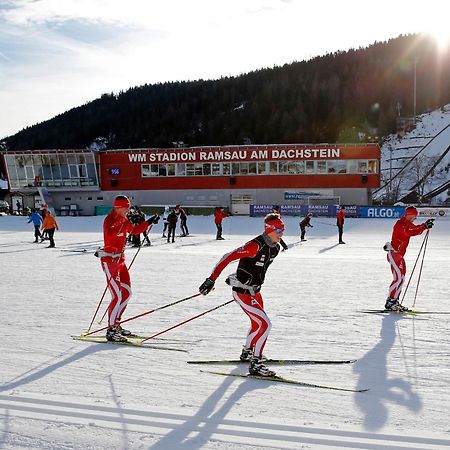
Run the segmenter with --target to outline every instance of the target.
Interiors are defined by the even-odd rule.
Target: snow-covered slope
[[[381,160],[382,185],[396,176],[396,174],[408,164],[407,168],[388,186],[375,194],[375,198],[383,197],[394,191],[396,201],[410,192],[410,190],[450,145],[450,103],[440,109],[418,116],[416,128],[406,134],[402,137],[396,134],[390,135],[385,139],[381,148],[382,155]],[[433,172],[427,179],[425,184],[419,188],[421,194],[425,194],[437,187],[450,180],[450,151],[438,165]],[[449,199],[448,192],[444,192],[433,199],[433,203],[442,203]]]
[[[365,393],[338,392],[201,373],[198,367],[186,364],[186,360],[237,358],[249,325],[245,314],[233,303],[161,336],[173,341],[155,341],[155,345],[179,348],[189,353],[79,342],[69,338],[87,328],[106,282],[93,251],[101,242],[102,217],[60,217],[55,250],[33,243],[33,227],[22,217],[0,217],[1,318],[0,361],[0,448],[9,450],[38,449],[67,450],[116,449],[218,450],[305,449],[378,449],[389,450],[450,448],[449,332],[447,315],[410,316],[363,314],[359,310],[383,307],[391,275],[382,246],[390,237],[393,221],[388,219],[346,219],[344,238],[348,245],[338,245],[335,219],[314,218],[305,243],[298,243],[298,218],[286,217],[286,243],[296,245],[279,255],[270,268],[262,293],[273,325],[265,351],[270,357],[312,359],[358,358],[357,364],[338,366],[277,366],[278,374],[297,380],[354,388],[371,388]],[[133,296],[125,316],[129,317],[195,293],[220,257],[262,231],[262,218],[231,217],[224,222],[224,241],[215,241],[215,228],[212,217],[190,217],[188,223],[192,236],[168,245],[160,238],[161,224],[150,234],[154,245],[142,248],[132,267]],[[450,311],[448,283],[450,244],[450,220],[439,218],[431,231],[417,301],[417,308]],[[128,323],[130,329],[150,335],[231,299],[230,290],[223,279],[236,268],[233,264],[219,278],[214,292]],[[413,237],[406,256],[409,275],[424,236]],[[404,304],[411,305],[416,285],[415,277]],[[210,367],[214,369],[244,372],[246,367]],[[129,263],[137,250],[127,249]],[[188,340],[184,344],[172,339]]]

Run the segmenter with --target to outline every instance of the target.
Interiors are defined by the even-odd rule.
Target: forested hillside
[[[138,86],[117,94],[106,94],[89,103],[66,112],[42,123],[27,128],[3,140],[9,150],[25,149],[78,148],[89,147],[94,141],[109,148],[122,148],[225,145],[230,144],[251,144],[331,142],[355,142],[359,140],[378,139],[395,130],[397,115],[413,116],[414,67],[416,63],[417,91],[417,114],[450,102],[450,51],[440,52],[432,40],[424,35],[410,35],[375,44],[369,47],[330,54],[305,61],[268,69],[263,69],[236,77],[228,77],[213,81],[175,82]]]

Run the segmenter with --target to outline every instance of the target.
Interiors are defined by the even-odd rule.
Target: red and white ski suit
[[[128,233],[135,234],[139,234],[145,231],[149,228],[149,224],[145,221],[134,226],[127,218],[120,215],[113,209],[105,219],[103,224],[104,246],[103,250],[108,256],[101,257],[102,268],[106,276],[108,285],[112,298],[108,308],[108,323],[110,327],[114,326],[121,321],[122,314],[125,310],[132,293],[131,288],[130,276],[125,263],[125,256],[124,252]]]
[[[247,337],[245,347],[249,349],[253,348],[253,355],[258,357],[261,356],[271,328],[271,323],[264,309],[264,302],[259,290],[264,281],[266,271],[268,267],[279,252],[279,248],[278,244],[272,245],[268,245],[265,239],[261,235],[248,242],[243,246],[223,256],[212,272],[210,279],[215,281],[227,265],[233,261],[240,260],[236,275],[237,280],[243,285],[237,286],[230,283],[233,287],[233,297],[250,319],[251,325]]]
[[[420,235],[426,228],[425,224],[416,225],[406,220],[406,217],[403,217],[397,221],[394,226],[391,241],[391,245],[392,249],[388,250],[387,259],[390,264],[393,276],[393,280],[389,288],[389,298],[396,299],[398,300],[403,285],[406,272],[406,266],[404,258],[409,242],[411,236]]]

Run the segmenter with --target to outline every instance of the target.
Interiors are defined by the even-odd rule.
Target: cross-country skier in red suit
[[[225,240],[222,236],[222,223],[223,219],[231,216],[232,214],[228,212],[225,212],[223,207],[216,207],[215,210],[214,214],[215,224],[217,229],[216,240]]]
[[[401,311],[405,311],[409,309],[401,305],[398,299],[400,295],[406,272],[406,266],[404,258],[409,242],[410,237],[422,234],[425,230],[433,228],[433,219],[429,219],[425,222],[419,225],[413,223],[419,213],[415,207],[408,207],[405,211],[405,215],[396,222],[393,228],[391,242],[386,243],[384,249],[388,252],[387,259],[390,264],[393,276],[393,280],[389,288],[389,293],[385,305],[385,310]]]
[[[97,252],[101,259],[102,268],[106,276],[109,288],[112,298],[108,308],[108,328],[106,336],[108,341],[127,341],[124,336],[131,335],[131,332],[123,329],[118,325],[125,310],[131,295],[131,287],[130,276],[125,261],[125,256],[124,252],[128,233],[137,235],[149,229],[153,223],[157,223],[159,218],[157,215],[151,217],[146,221],[143,214],[140,223],[132,223],[129,219],[129,215],[131,204],[129,199],[126,196],[120,195],[115,198],[113,208],[104,221],[103,227],[104,241],[104,247]]]
[[[336,224],[338,228],[339,238],[339,244],[344,244],[346,243],[342,240],[343,232],[345,217],[346,210],[344,206],[341,206],[340,210],[338,211],[336,216],[337,220]]]
[[[283,235],[285,227],[279,215],[272,213],[266,216],[264,221],[265,229],[264,233],[256,237],[241,247],[223,256],[210,275],[198,289],[204,295],[208,294],[214,286],[216,280],[228,264],[235,260],[239,260],[237,271],[229,276],[225,282],[232,287],[233,297],[250,319],[251,325],[246,342],[240,357],[241,361],[249,361],[249,373],[253,375],[268,376],[274,376],[275,373],[263,364],[262,353],[271,328],[271,323],[264,309],[263,299],[260,292],[268,268],[280,251],[279,243]]]

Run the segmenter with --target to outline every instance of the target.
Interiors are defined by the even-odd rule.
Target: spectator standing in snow
[[[163,220],[163,225],[164,225],[162,237],[164,238],[166,237],[165,233],[168,227],[168,223],[167,219],[169,214],[170,214],[170,210],[169,206],[165,206],[164,211],[162,216]]]
[[[28,221],[28,223],[33,223],[34,227],[34,234],[35,238],[34,243],[38,243],[38,238],[41,238],[40,228],[43,222],[41,215],[33,208],[31,215]]]
[[[44,220],[48,212],[48,207],[45,203],[40,211],[40,215],[41,214],[43,220]],[[46,230],[42,230],[44,231],[41,234],[41,241],[39,242],[43,242],[46,239],[48,239],[48,234]]]
[[[167,218],[168,226],[167,243],[169,243],[171,238],[172,238],[172,243],[174,243],[175,234],[177,221],[178,221],[178,218],[176,213],[173,209],[169,214]]]
[[[312,227],[314,226],[310,224],[311,219],[313,215],[312,213],[308,213],[307,215],[299,224],[301,232],[301,241],[306,241],[305,237],[306,227]]]
[[[231,216],[232,214],[228,212],[225,212],[223,207],[216,207],[215,209],[214,216],[215,224],[217,229],[216,240],[225,240],[222,236],[222,223],[223,219]]]
[[[53,248],[55,247],[55,243],[53,238],[55,231],[55,230],[59,230],[59,228],[56,220],[54,216],[48,211],[47,211],[46,215],[43,221],[42,226],[43,231],[47,233],[50,243],[50,245],[46,248]]]
[[[176,205],[175,210],[180,219],[181,237],[189,236],[189,232],[187,226],[187,215],[185,211],[180,205]]]
[[[266,376],[275,376],[274,372],[264,365],[262,353],[271,328],[271,323],[264,309],[264,303],[260,291],[268,268],[280,251],[278,247],[284,231],[284,223],[277,214],[268,214],[264,220],[264,232],[237,249],[223,256],[213,270],[211,274],[202,284],[199,288],[200,293],[207,295],[212,289],[217,279],[221,273],[232,261],[239,260],[236,273],[229,275],[226,281],[232,288],[233,297],[251,321],[251,327],[248,333],[245,345],[240,356],[240,360],[249,362],[249,373],[253,375]]]

